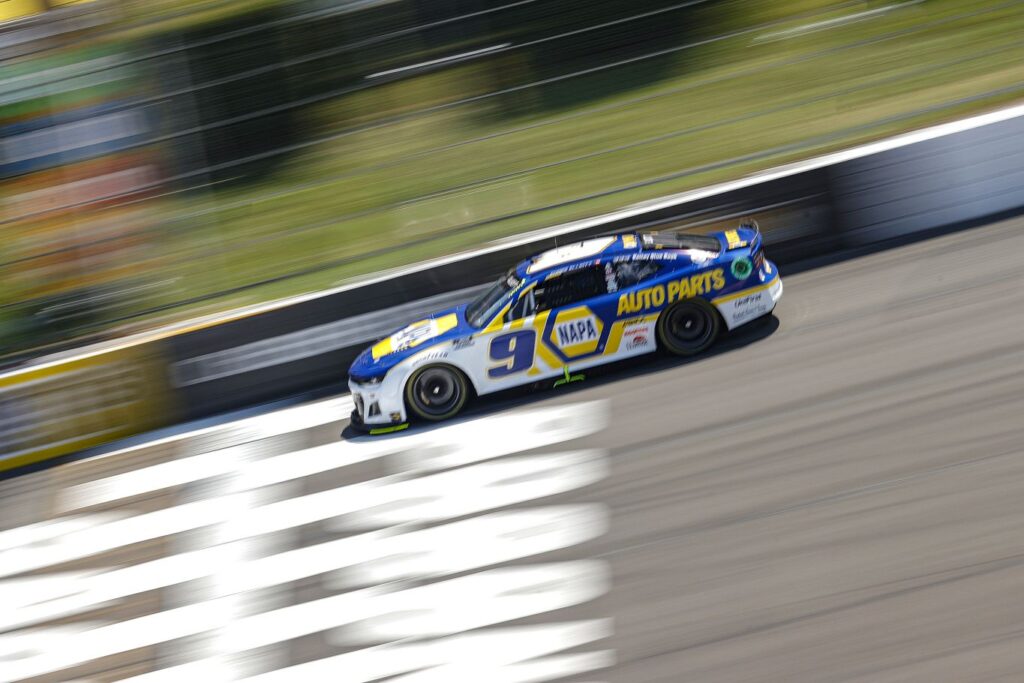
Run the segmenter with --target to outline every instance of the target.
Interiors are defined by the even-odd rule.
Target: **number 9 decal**
[[[488,369],[488,377],[493,378],[499,378],[516,373],[526,371],[532,367],[536,341],[536,333],[532,330],[524,330],[510,333],[493,338],[489,347],[489,355],[491,360],[504,362]]]

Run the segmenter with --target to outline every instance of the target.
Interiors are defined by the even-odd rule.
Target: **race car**
[[[439,422],[458,414],[472,394],[480,395],[555,378],[559,384],[578,378],[577,371],[661,349],[682,356],[698,354],[712,345],[723,328],[731,329],[771,313],[782,294],[782,282],[776,266],[765,258],[762,237],[755,223],[746,223],[735,229],[709,234],[637,232],[598,237],[546,251],[512,268],[473,302],[439,312],[403,328],[363,351],[349,368],[349,385],[355,406],[350,423],[357,430],[382,433],[407,427],[410,417]]]

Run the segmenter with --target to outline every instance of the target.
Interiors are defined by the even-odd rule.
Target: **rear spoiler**
[[[761,235],[758,223],[752,219],[746,219],[741,222],[738,229],[726,230],[724,234],[727,244],[726,250],[731,251],[737,249],[746,248],[756,243],[761,239]],[[739,230],[753,230],[755,234],[752,238],[746,239],[740,236]]]
[[[741,220],[737,229],[724,231],[727,242],[726,251],[747,247],[753,245],[761,239],[761,233],[758,222],[750,217]],[[605,237],[617,237],[624,234],[635,233],[640,234],[644,232],[638,227],[632,227],[600,233],[591,237],[591,239]],[[748,240],[742,239],[737,232],[742,229],[752,230],[756,233],[754,237]],[[663,232],[669,234],[681,232],[684,228],[679,228],[675,230],[669,229]]]

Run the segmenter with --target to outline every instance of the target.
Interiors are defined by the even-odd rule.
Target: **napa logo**
[[[566,359],[590,354],[597,351],[603,330],[603,326],[599,318],[586,306],[581,306],[558,312],[547,339],[550,345],[557,349]]]
[[[562,347],[568,346],[597,339],[600,335],[592,317],[587,319],[568,322],[556,325],[555,329],[557,333],[559,346]]]

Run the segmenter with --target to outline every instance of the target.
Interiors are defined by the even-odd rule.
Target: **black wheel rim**
[[[431,368],[421,373],[416,379],[413,389],[413,397],[421,411],[430,415],[443,415],[457,406],[461,398],[462,392],[460,384],[455,376],[450,371],[439,368]]]
[[[709,341],[713,333],[713,325],[708,313],[695,306],[680,306],[670,311],[666,327],[672,342],[679,347],[688,349],[701,348]]]

